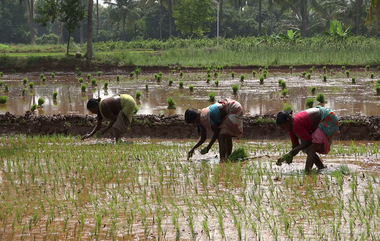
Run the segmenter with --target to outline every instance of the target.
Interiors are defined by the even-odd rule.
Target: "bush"
[[[53,94],[53,99],[57,99],[58,92],[56,91],[54,91]]]
[[[8,96],[0,96],[0,104],[5,104],[8,100]]]
[[[137,91],[136,94],[136,99],[139,100],[140,100],[140,98],[142,94],[140,91]]]
[[[232,88],[234,95],[236,95],[239,89],[239,85],[235,84],[232,86]]]
[[[191,93],[192,91],[193,93],[194,87],[193,85],[189,85],[189,89]]]
[[[45,34],[44,34],[40,37],[36,37],[36,44],[41,45],[54,45],[59,44],[60,40],[58,35],[52,33],[47,35]]]
[[[287,97],[286,96],[288,92],[288,90],[287,89],[283,89],[282,92],[283,97]]]
[[[34,112],[37,108],[37,104],[33,104],[35,105],[32,105],[31,110],[31,112]]]
[[[169,82],[169,86],[172,86],[173,82],[174,82],[173,79],[170,79]]]
[[[182,88],[183,88],[184,82],[182,81],[179,82],[179,87]]]
[[[314,103],[314,98],[308,98],[306,101],[306,107],[308,108],[312,108]]]
[[[38,100],[38,106],[41,107],[42,107],[42,106],[45,102],[44,98],[41,98],[41,96]]]
[[[168,105],[168,109],[175,109],[176,107],[176,102],[174,101],[172,97],[170,97],[167,99]]]
[[[83,84],[82,83],[81,90],[82,92],[86,92],[87,85]]]
[[[315,94],[316,90],[316,87],[315,86],[311,88],[311,93],[314,94]]]
[[[240,78],[241,81],[244,81],[245,77],[245,75],[241,75]]]
[[[324,94],[321,93],[317,95],[316,100],[320,103],[325,103],[325,98]]]
[[[216,94],[212,92],[213,93],[209,93],[209,101],[214,102],[215,100]]]
[[[34,86],[34,82],[30,82],[29,85],[30,88],[33,88]]]

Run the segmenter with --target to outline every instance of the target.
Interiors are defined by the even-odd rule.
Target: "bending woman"
[[[298,113],[293,117],[291,112],[282,111],[277,114],[276,123],[281,129],[288,132],[292,142],[292,149],[289,153],[292,157],[298,154],[302,150],[307,153],[307,158],[305,168],[305,172],[310,172],[314,164],[320,169],[326,168],[325,167],[319,157],[316,153],[327,154],[329,153],[332,142],[333,136],[339,133],[339,125],[338,118],[334,112],[327,108],[321,106],[317,106]],[[278,162],[284,161],[281,157]],[[298,142],[300,138],[301,143]]]
[[[132,121],[132,117],[135,109],[136,103],[132,96],[125,94],[120,95],[104,99],[95,99],[93,98],[88,101],[87,105],[87,109],[91,111],[92,113],[97,114],[97,124],[93,130],[89,133],[83,136],[82,139],[83,140],[90,137],[96,133],[101,127],[103,120],[109,120],[110,122],[108,126],[100,133],[104,134],[109,128],[113,127],[114,131],[114,136],[117,142],[120,138],[121,134],[126,133]]]
[[[232,152],[233,145],[232,142],[232,137],[241,137],[243,133],[243,109],[240,103],[234,100],[228,100],[226,99],[201,110],[193,109],[187,109],[185,113],[185,119],[187,123],[192,123],[193,125],[198,126],[198,134],[200,131],[200,138],[194,147],[188,152],[190,158],[194,154],[194,150],[205,142],[207,135],[207,131],[213,131],[213,136],[206,148],[202,149],[201,152],[203,154],[207,153],[218,138],[219,146],[220,160],[226,160]]]

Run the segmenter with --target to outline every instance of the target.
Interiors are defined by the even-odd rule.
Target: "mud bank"
[[[7,113],[0,116],[0,135],[14,135],[18,134],[33,135],[59,134],[72,135],[83,135],[91,131],[96,122],[95,116],[81,115],[68,115],[38,116],[28,113],[24,115],[14,115]],[[151,138],[182,139],[197,138],[197,131],[195,127],[185,123],[182,115],[163,116],[153,115],[135,115],[130,131],[123,137],[130,138]],[[380,140],[380,116],[371,116],[367,117],[355,116],[345,116],[340,118],[340,134],[334,139],[347,140]],[[275,126],[275,115],[257,115],[255,116],[244,117],[244,134],[242,139],[287,139],[288,135]],[[104,137],[111,137],[111,133],[106,133]],[[107,123],[103,123],[105,127]]]

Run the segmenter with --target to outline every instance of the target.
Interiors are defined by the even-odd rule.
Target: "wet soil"
[[[28,113],[24,115],[15,115],[7,113],[0,115],[0,134],[5,135],[23,134],[32,135],[58,134],[71,135],[83,135],[90,132],[96,124],[96,117],[88,115],[52,115],[54,116],[35,115]],[[136,115],[133,120],[130,131],[123,136],[129,138],[154,138],[179,139],[198,138],[197,131],[195,127],[184,122],[183,115],[173,115],[169,116],[157,115]],[[371,116],[367,117],[361,116],[344,116],[340,118],[340,134],[334,139],[345,140],[380,140],[380,116]],[[244,134],[242,139],[284,139],[288,138],[287,134],[279,129],[275,124],[275,115],[256,115],[244,117]],[[111,133],[107,132],[103,137],[112,137]]]

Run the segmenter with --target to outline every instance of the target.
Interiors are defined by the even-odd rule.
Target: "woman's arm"
[[[198,141],[190,151],[189,150],[188,157],[190,158],[193,154],[195,149],[202,145],[205,141],[207,137],[207,133],[205,129],[202,129],[201,132],[201,136]]]
[[[311,139],[307,141],[302,141],[300,145],[295,146],[289,153],[290,154],[293,156],[297,155],[299,152],[300,151],[306,148],[307,148],[312,145],[312,139]]]
[[[220,131],[220,128],[216,125],[215,125],[211,126],[211,127],[213,131],[213,135],[211,140],[207,146],[206,149],[207,152],[206,153],[210,150],[216,140],[217,139],[218,139]]]

